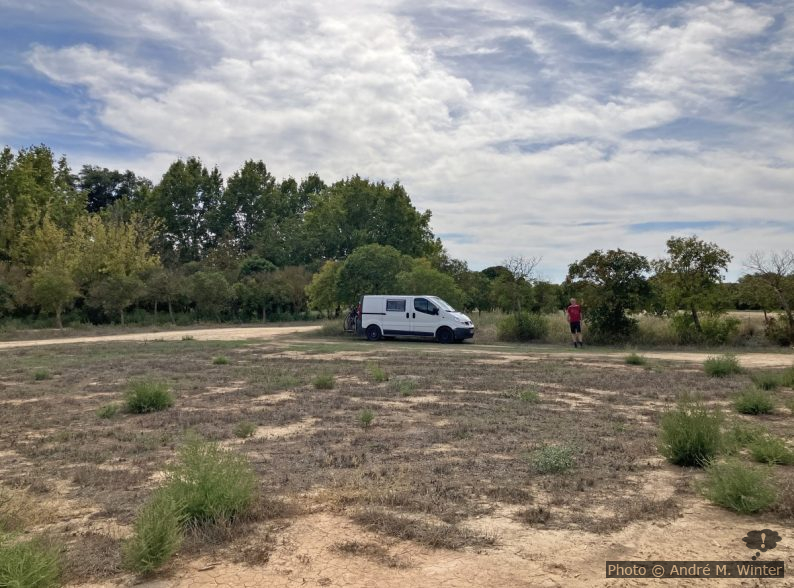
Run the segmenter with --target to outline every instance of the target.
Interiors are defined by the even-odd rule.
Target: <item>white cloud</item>
[[[116,31],[119,45],[111,49],[82,44],[63,47],[33,46],[29,64],[55,83],[81,85],[96,103],[101,124],[137,143],[147,156],[122,164],[111,154],[94,154],[95,162],[140,170],[156,179],[171,158],[195,154],[229,173],[248,158],[264,159],[276,174],[300,176],[315,170],[328,180],[354,173],[403,182],[419,207],[432,208],[436,232],[470,234],[466,242],[448,241],[450,251],[480,266],[496,263],[513,253],[542,254],[553,273],[595,248],[624,247],[657,256],[668,234],[631,232],[626,225],[660,221],[722,221],[723,228],[699,232],[741,253],[746,246],[735,238],[750,239],[753,248],[781,246],[787,235],[765,228],[728,231],[732,223],[773,219],[794,224],[789,200],[794,181],[794,155],[790,146],[791,122],[771,114],[762,122],[734,111],[728,102],[765,76],[776,76],[794,55],[790,39],[767,38],[777,5],[750,7],[723,0],[656,11],[646,8],[619,9],[589,21],[553,20],[553,15],[531,7],[494,3],[486,9],[493,22],[480,28],[472,21],[464,32],[425,35],[408,14],[424,4],[382,1],[261,3],[224,1],[76,3],[86,18]],[[630,133],[705,113],[718,122],[740,122],[744,142],[715,146],[694,138],[638,137]],[[498,57],[503,39],[519,39],[538,62],[525,65],[520,59],[502,71],[503,87],[484,89],[473,84],[465,69],[448,64],[458,56]],[[567,45],[550,32],[549,26],[574,32],[583,42],[613,53],[610,69],[615,78],[588,86],[591,74],[562,60]],[[559,93],[542,101],[530,97],[553,84]],[[162,47],[177,51],[181,67],[174,66]],[[480,2],[454,7],[481,10]],[[435,2],[434,10],[445,11],[452,5]],[[149,42],[160,52],[138,50]],[[761,44],[751,49],[742,45],[752,40]],[[777,36],[792,27],[788,20]]]

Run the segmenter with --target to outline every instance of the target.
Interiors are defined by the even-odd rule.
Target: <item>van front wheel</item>
[[[447,327],[443,327],[438,330],[436,334],[436,338],[439,343],[448,344],[454,342],[454,334],[452,330]]]
[[[381,339],[381,332],[380,328],[376,325],[369,325],[366,330],[366,336],[368,340],[373,341],[377,341]]]

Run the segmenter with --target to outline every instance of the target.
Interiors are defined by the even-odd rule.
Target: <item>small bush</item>
[[[765,327],[765,336],[771,343],[782,346],[788,347],[794,344],[794,338],[788,327],[787,321],[784,315],[780,315],[769,319]]]
[[[736,357],[730,354],[726,354],[722,356],[708,357],[704,363],[704,369],[707,374],[713,377],[724,377],[735,374],[741,373],[742,369]]]
[[[734,399],[734,407],[739,413],[751,415],[767,414],[773,411],[775,406],[774,399],[770,393],[756,388],[749,388],[738,394]]]
[[[40,381],[47,380],[51,378],[51,374],[48,370],[43,368],[39,368],[34,371],[33,375],[34,381]]]
[[[138,573],[144,574],[153,572],[167,562],[180,547],[183,537],[183,516],[179,505],[167,491],[159,490],[143,508],[135,519],[133,536],[126,542],[124,550],[124,564],[126,568]]]
[[[546,317],[537,313],[517,313],[508,316],[501,320],[497,325],[497,339],[504,341],[517,341],[521,342],[542,340],[549,334],[549,324]]]
[[[753,441],[749,446],[750,453],[755,461],[771,465],[790,465],[794,464],[794,453],[790,450],[782,439],[768,435]]]
[[[333,374],[322,374],[315,377],[313,381],[313,385],[315,389],[321,389],[326,390],[335,388],[335,378]]]
[[[369,428],[374,420],[375,416],[374,412],[369,409],[364,409],[358,414],[358,419],[361,425],[365,428]]]
[[[547,507],[541,506],[537,506],[533,507],[530,507],[517,512],[515,518],[519,521],[529,525],[535,525],[547,523],[551,517],[551,512]]]
[[[719,414],[711,413],[701,404],[683,400],[676,408],[666,411],[661,418],[659,438],[659,450],[673,465],[702,467],[715,457],[720,447],[721,439],[720,428],[721,418]]]
[[[413,380],[407,379],[400,379],[396,380],[391,380],[390,387],[394,390],[400,393],[400,395],[404,397],[411,396],[415,391],[417,387],[417,383]]]
[[[728,316],[706,315],[700,317],[701,331],[697,328],[690,313],[682,313],[673,316],[671,322],[679,343],[687,345],[691,344],[704,345],[725,345],[736,341],[741,321],[735,317]]]
[[[538,392],[533,389],[528,388],[519,391],[518,396],[519,400],[532,404],[540,403],[540,397]]]
[[[139,381],[132,383],[126,397],[126,405],[129,412],[136,413],[145,413],[163,410],[173,405],[173,398],[166,383],[151,381]]]
[[[632,353],[625,357],[625,363],[629,365],[643,366],[647,364],[647,359],[643,356],[636,353]]]
[[[0,587],[7,588],[47,588],[59,586],[60,566],[58,549],[35,539],[27,541],[13,541],[7,537],[0,536]]]
[[[234,427],[233,432],[236,437],[241,438],[248,438],[252,436],[256,430],[257,426],[253,423],[248,421],[244,421],[239,423]]]
[[[783,371],[779,376],[779,382],[781,386],[790,388],[794,388],[794,366]]]
[[[704,495],[714,503],[742,514],[748,514],[761,511],[772,505],[776,499],[776,493],[770,479],[769,469],[761,467],[755,467],[736,461],[732,461],[725,463],[713,463],[706,468],[707,478],[703,488]]]
[[[179,462],[168,471],[165,491],[181,508],[187,523],[213,523],[232,520],[246,512],[253,504],[257,483],[257,479],[250,465],[243,457],[221,449],[216,443],[207,442],[197,438],[189,438],[181,450]]]
[[[756,372],[751,375],[751,378],[756,387],[762,390],[771,391],[777,389],[781,384],[781,379],[780,374],[772,372]]]
[[[562,473],[571,469],[574,465],[574,452],[571,447],[564,445],[548,445],[533,452],[530,457],[530,461],[535,470],[541,474],[554,473]]]
[[[182,341],[193,341],[196,339],[191,335],[183,335],[181,338]]]
[[[380,383],[388,381],[389,377],[387,373],[379,366],[375,364],[371,364],[369,367],[369,372],[372,379],[376,382]]]
[[[118,404],[113,403],[102,406],[96,412],[97,417],[104,419],[110,419],[114,417],[119,413],[120,409]]]
[[[214,358],[212,363],[215,365],[226,365],[229,363],[229,359],[227,357],[223,356],[218,356]]]
[[[750,445],[767,434],[767,431],[763,427],[745,424],[740,422],[734,422],[730,428],[725,431],[722,437],[722,450],[727,454],[732,455],[737,453]]]

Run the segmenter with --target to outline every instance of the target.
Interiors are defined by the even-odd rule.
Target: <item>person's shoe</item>
[[[578,346],[577,342],[573,342],[574,349],[575,348],[579,347]]]

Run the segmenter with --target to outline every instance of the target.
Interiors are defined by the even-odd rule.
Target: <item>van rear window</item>
[[[406,300],[386,300],[386,312],[405,312],[406,306]]]

